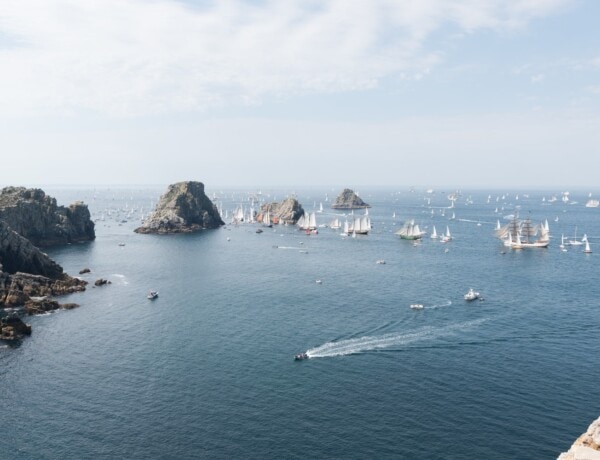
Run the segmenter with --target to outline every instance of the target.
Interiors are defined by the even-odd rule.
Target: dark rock
[[[61,279],[52,279],[42,276],[18,272],[15,274],[9,274],[5,272],[0,272],[0,308],[18,307],[25,304],[33,298],[37,297],[58,296],[76,292],[84,291],[87,282],[64,274]]]
[[[84,274],[89,273],[92,271],[88,268],[85,268],[81,270],[80,269],[79,274]]]
[[[37,246],[47,246],[95,240],[94,224],[91,219],[87,205],[80,202],[76,202],[67,207],[57,205],[56,199],[46,195],[42,189],[27,189],[23,187],[5,187],[0,193],[0,220],[5,222],[16,232]]]
[[[17,340],[21,338],[25,335],[31,335],[31,325],[24,323],[17,314],[12,314],[2,318],[0,318],[0,339],[7,340]]]
[[[270,214],[272,222],[276,224],[281,222],[291,224],[295,224],[304,213],[304,210],[301,204],[294,198],[288,198],[280,202],[274,202],[262,205],[260,212],[256,219],[260,222],[262,222],[262,217],[268,210]]]
[[[370,208],[370,205],[364,202],[355,192],[350,189],[344,189],[338,196],[334,202],[331,207],[334,209],[351,209]]]
[[[65,275],[61,266],[59,265],[42,252],[29,241],[14,231],[4,222],[0,219],[0,260],[2,263],[4,271],[10,273],[22,272],[45,276],[54,279],[60,279]]]
[[[160,234],[192,232],[204,229],[217,228],[224,224],[220,217],[216,207],[204,193],[204,185],[200,182],[188,181],[170,185],[166,193],[162,195],[155,209],[143,223],[141,227],[133,230],[137,233],[156,233]]]
[[[97,280],[96,280],[94,284],[96,286],[100,286],[104,285],[109,284],[109,281],[105,279],[101,278]]]

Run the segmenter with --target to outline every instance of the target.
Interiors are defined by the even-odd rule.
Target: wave
[[[412,343],[436,339],[441,337],[448,336],[461,331],[478,326],[486,320],[486,318],[466,322],[454,324],[442,327],[434,327],[430,326],[407,332],[392,333],[376,336],[365,336],[361,337],[329,342],[306,351],[309,358],[319,358],[339,356],[354,354],[393,347],[401,347]]]

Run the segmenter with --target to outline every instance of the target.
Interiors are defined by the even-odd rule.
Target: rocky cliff
[[[93,240],[95,236],[94,226],[87,206],[81,202],[74,203],[67,207],[57,205],[56,199],[46,195],[42,189],[27,189],[23,187],[5,187],[0,193],[0,221],[4,221],[16,232],[29,240],[36,246],[47,246]]]
[[[161,197],[155,209],[143,223],[141,227],[133,230],[137,233],[156,233],[160,234],[190,232],[204,229],[217,228],[224,224],[219,215],[217,208],[205,194],[203,182],[187,181],[170,185],[167,190]]]
[[[295,224],[304,213],[304,210],[301,204],[294,198],[288,198],[280,202],[274,202],[262,205],[261,208],[260,213],[257,217],[258,222],[262,222],[262,217],[268,210],[272,220],[275,224],[281,222],[291,224]]]
[[[364,202],[355,192],[350,189],[344,189],[337,197],[335,201],[331,207],[334,209],[353,209],[368,208],[371,206]]]
[[[42,252],[29,241],[14,231],[4,222],[0,220],[0,308],[12,307],[24,305],[31,297],[59,295],[85,290],[86,282],[70,276],[63,272],[63,268]]]
[[[558,458],[558,460],[600,460],[600,417],[590,425],[585,433],[578,438],[567,452],[561,454]]]

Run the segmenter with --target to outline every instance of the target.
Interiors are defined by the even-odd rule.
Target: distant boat
[[[316,214],[313,212],[309,214],[303,214],[297,222],[298,227],[302,230],[308,231],[317,230],[316,218]]]
[[[586,202],[585,207],[591,208],[595,208],[600,206],[600,200],[596,199],[591,199]]]
[[[329,227],[336,230],[341,228],[341,224],[339,218],[335,218],[330,224]]]
[[[147,296],[148,299],[153,300],[157,298],[158,296],[158,291],[150,291]]]
[[[446,243],[452,240],[452,237],[448,226],[446,226],[446,232],[440,239],[441,242]]]
[[[467,301],[472,301],[481,298],[480,293],[472,288],[470,288],[468,292],[465,294],[464,295],[464,299]]]
[[[321,201],[320,203],[318,212],[321,213],[323,213],[323,205]]]
[[[496,236],[504,241],[504,245],[512,249],[539,248],[544,248],[548,246],[550,242],[550,236],[548,222],[547,220],[538,226],[532,225],[531,220],[529,219],[520,220],[515,217],[508,224],[496,230]],[[532,239],[539,233],[539,236],[537,240]]]
[[[585,244],[585,249],[582,251],[587,254],[592,253],[592,251],[590,247],[589,243],[586,239]]]
[[[386,261],[384,259],[380,259],[376,261],[376,264],[386,264]]]
[[[294,356],[294,360],[298,361],[301,360],[305,360],[309,358],[308,354],[305,352],[297,354]]]
[[[415,223],[414,220],[406,221],[402,228],[395,233],[397,235],[402,239],[413,240],[417,240],[422,238],[425,232],[421,231],[418,224]]]
[[[437,239],[438,237],[435,226],[433,226],[433,228],[432,232],[430,236],[431,239]]]
[[[584,239],[580,240],[577,240],[577,227],[575,227],[575,233],[574,238],[568,241],[568,244],[572,246],[577,246],[582,245],[586,242],[585,241]],[[586,241],[587,240],[587,236],[585,236]]]
[[[411,304],[410,307],[412,309],[422,309],[424,308],[423,304]]]
[[[349,231],[358,235],[367,235],[371,228],[371,223],[370,218],[366,215],[363,216],[355,216],[354,220],[351,227],[350,226]]]

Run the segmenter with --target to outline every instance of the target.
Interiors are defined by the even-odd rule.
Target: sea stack
[[[0,191],[0,220],[5,222],[11,229],[30,241],[36,246],[49,246],[80,242],[90,241],[95,239],[94,223],[91,219],[87,205],[81,202],[76,202],[67,207],[57,205],[56,199],[47,195],[40,189],[28,189],[24,187],[6,187]]]
[[[261,211],[257,219],[259,222],[263,222],[263,217],[267,211],[269,212],[271,221],[275,223],[295,224],[304,213],[304,210],[301,204],[294,198],[288,198],[280,202],[274,202],[267,204],[261,205]]]
[[[336,209],[353,209],[370,208],[371,206],[363,201],[353,190],[349,189],[344,189],[337,197],[331,208]]]
[[[201,230],[217,228],[224,224],[216,207],[204,192],[204,184],[196,181],[186,181],[170,185],[167,190],[161,197],[154,210],[143,223],[140,227],[135,229],[135,233],[154,234],[185,233]]]

